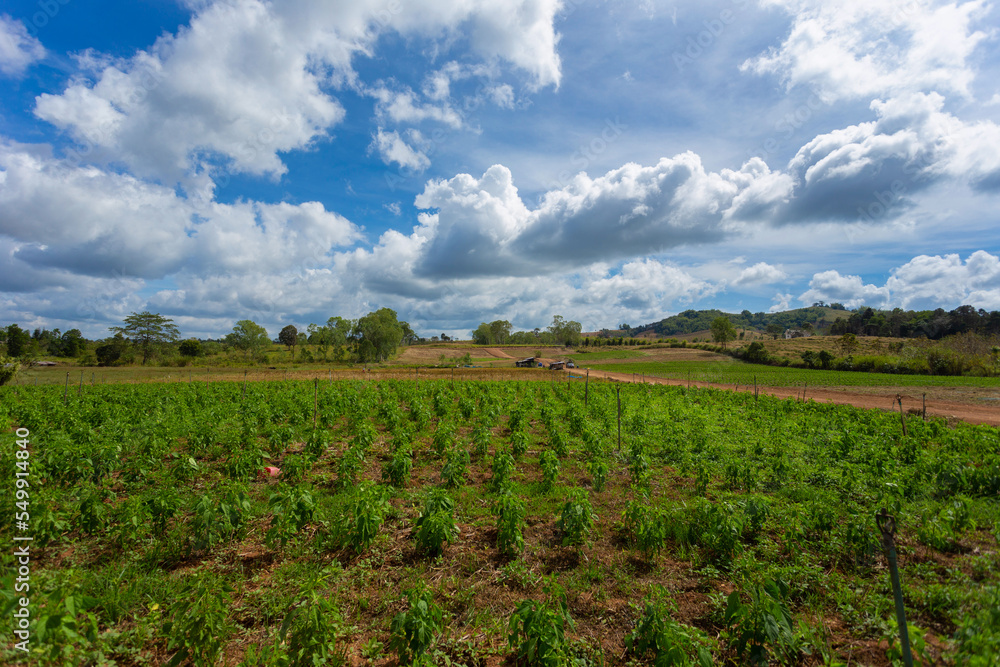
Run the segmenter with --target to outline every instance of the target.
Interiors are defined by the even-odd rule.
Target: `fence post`
[[[913,667],[913,662],[909,639],[904,603],[898,569],[898,564],[893,542],[893,538],[896,528],[895,518],[889,514],[886,508],[882,508],[875,518],[882,537],[882,546],[888,560],[895,604],[896,617],[900,636],[902,655],[905,667]]]

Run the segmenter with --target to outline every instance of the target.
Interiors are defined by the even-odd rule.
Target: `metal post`
[[[888,560],[894,597],[897,622],[900,635],[902,654],[905,667],[913,667],[913,662],[909,639],[904,602],[898,570],[898,566],[896,554],[894,547],[893,538],[896,528],[895,518],[889,514],[886,508],[882,508],[875,518],[882,537],[882,546]]]

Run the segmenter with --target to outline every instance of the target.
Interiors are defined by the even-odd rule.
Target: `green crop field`
[[[912,419],[903,436],[899,415],[707,389],[629,385],[529,382],[276,380],[268,382],[196,382],[85,386],[67,394],[58,386],[5,387],[0,394],[3,557],[3,663],[30,665],[567,665],[891,665],[901,660],[892,591],[875,519],[879,507],[892,514],[911,644],[920,664],[1000,665],[1000,433],[994,428]]]
[[[967,387],[1000,388],[1000,379],[985,377],[916,375],[889,374],[811,369],[752,364],[719,355],[715,359],[696,360],[656,361],[592,364],[586,362],[587,356],[582,357],[581,365],[586,368],[625,373],[639,373],[653,377],[725,384],[753,385],[755,378],[758,385],[779,387],[794,386],[868,387],[886,386],[913,387]]]

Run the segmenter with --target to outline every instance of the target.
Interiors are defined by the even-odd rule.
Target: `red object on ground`
[[[267,466],[261,471],[260,476],[263,477],[277,477],[280,473],[280,469],[276,467],[272,466]]]

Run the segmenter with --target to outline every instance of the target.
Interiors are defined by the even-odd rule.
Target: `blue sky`
[[[131,312],[151,309],[174,319],[185,336],[221,336],[239,319],[252,318],[270,331],[391,306],[420,333],[466,336],[479,322],[507,318],[518,328],[545,327],[556,314],[582,322],[586,329],[650,322],[688,308],[775,311],[823,301],[880,307],[1000,309],[1000,43],[1000,11],[990,2],[759,0],[700,2],[358,0],[354,3],[142,0],[130,3],[39,0],[4,3],[0,28],[0,323],[82,330],[97,338]]]

